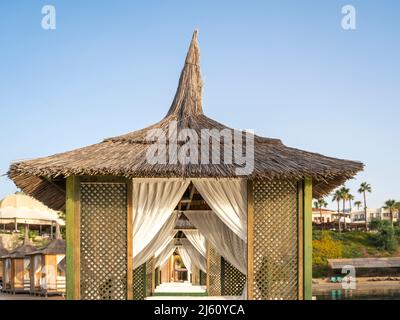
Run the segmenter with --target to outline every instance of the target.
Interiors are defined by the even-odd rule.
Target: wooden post
[[[312,300],[312,178],[305,178],[304,183],[304,259],[303,263],[304,267],[304,300]]]
[[[303,301],[304,297],[304,239],[304,181],[300,181],[297,185],[297,199],[298,221],[298,299]]]
[[[254,208],[253,184],[251,180],[248,180],[247,185],[247,244],[247,300],[253,300],[254,282],[254,277],[253,264],[254,260],[253,247],[254,239],[253,230]]]
[[[206,286],[207,292],[209,295],[210,281],[210,253],[209,246],[210,246],[208,242],[206,244],[206,255],[207,259],[206,266],[207,270],[206,279]]]
[[[75,176],[67,177],[66,188],[66,281],[66,287],[67,299],[72,300],[78,300],[80,297],[80,205],[79,192],[80,186],[79,181],[79,177]]]
[[[133,203],[133,197],[132,188],[133,182],[131,178],[127,182],[127,199],[128,203],[127,214],[127,300],[133,300],[133,243],[133,213],[132,209]]]
[[[152,271],[151,282],[152,280],[151,287],[151,294],[153,294],[155,290],[155,256],[153,256],[151,261],[152,267]]]
[[[195,285],[196,283],[196,275],[197,269],[195,265],[193,263],[192,276],[192,285]]]

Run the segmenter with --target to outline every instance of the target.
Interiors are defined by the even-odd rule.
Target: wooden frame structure
[[[312,180],[307,178],[291,188],[291,207],[293,217],[289,224],[296,222],[297,228],[290,228],[292,234],[286,236],[285,241],[291,240],[293,242],[297,243],[297,248],[296,257],[291,259],[293,267],[282,271],[281,266],[271,263],[277,255],[281,257],[281,261],[285,261],[283,267],[287,267],[289,263],[286,258],[295,252],[274,251],[270,247],[263,252],[259,244],[255,246],[254,228],[258,226],[255,223],[255,216],[259,217],[256,222],[268,220],[268,226],[275,226],[275,228],[281,226],[281,230],[272,230],[277,234],[282,234],[286,228],[284,224],[287,218],[289,205],[287,206],[288,199],[276,204],[268,200],[255,208],[254,192],[261,193],[260,199],[267,193],[275,189],[273,183],[269,183],[255,190],[253,181],[249,181],[248,186],[248,290],[248,299],[288,299],[311,300],[312,296],[312,227],[311,222],[312,206]],[[291,275],[290,280],[289,278],[279,279],[281,283],[287,283],[291,280],[290,288],[285,290],[285,286],[280,284],[273,288],[273,285],[267,284],[268,288],[265,288],[265,293],[260,293],[256,286],[256,282],[257,273],[261,274],[261,278],[267,278],[267,274],[273,273],[274,267],[277,273]],[[271,228],[263,225],[257,230],[257,234],[262,238],[262,233],[266,233],[264,239],[271,240],[267,237],[267,233],[271,233]],[[260,259],[267,259],[266,265],[262,263],[255,267],[255,261],[260,261]],[[275,254],[270,257],[267,252]],[[272,283],[273,279],[266,282]],[[276,199],[276,193],[272,196]],[[265,209],[271,206],[271,210]],[[295,287],[296,292],[292,291]]]
[[[66,290],[66,284],[65,241],[59,238],[52,241],[44,248],[29,254],[31,260],[30,263],[31,266],[30,271],[30,294],[41,295],[64,295]]]
[[[126,280],[125,289],[126,287],[125,298],[129,300],[133,299],[133,295],[132,280],[133,276],[132,263],[132,224],[130,223],[132,220],[132,180],[122,178],[106,176],[102,177],[82,177],[72,176],[67,179],[67,231],[66,235],[67,249],[67,299],[81,299],[81,292],[82,288],[81,281],[82,272],[81,265],[81,218],[82,214],[81,205],[81,185],[86,183],[94,186],[99,185],[106,184],[110,185],[115,184],[120,184],[125,185],[126,220],[124,228],[126,228],[126,268],[125,275],[121,277]],[[94,238],[89,241],[97,241]],[[98,254],[94,252],[90,254]]]
[[[27,255],[37,250],[33,245],[32,247],[26,235],[23,245],[12,251],[7,255],[2,257],[4,264],[4,271],[3,292],[12,293],[12,294],[21,293],[29,293],[30,289],[30,259]]]
[[[9,254],[8,250],[2,247],[2,243],[0,241],[0,278],[1,282],[0,283],[3,284],[4,278],[4,269],[5,259],[3,259],[3,256],[7,256]]]

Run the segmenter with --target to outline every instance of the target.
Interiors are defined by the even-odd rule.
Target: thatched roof
[[[28,255],[34,255],[38,254],[47,255],[57,255],[57,254],[61,255],[66,253],[66,245],[65,240],[61,239],[54,239],[47,245],[43,248],[39,250],[35,250]]]
[[[5,248],[4,248],[2,243],[0,240],[0,258],[9,254],[9,251]]]
[[[20,258],[23,258],[27,255],[37,250],[37,248],[30,243],[30,241],[25,239],[24,243],[19,247],[11,251],[8,255],[2,257]]]
[[[15,163],[11,165],[8,175],[21,189],[55,209],[63,209],[65,205],[65,177],[72,175],[109,175],[129,177],[173,177],[232,178],[237,177],[235,164],[203,164],[171,164],[169,160],[166,164],[150,164],[145,155],[152,143],[147,140],[147,135],[151,129],[160,129],[164,132],[168,132],[168,127],[172,120],[177,121],[177,130],[188,128],[196,130],[199,135],[201,129],[233,130],[203,114],[202,101],[202,83],[200,71],[200,53],[197,40],[197,31],[195,31],[190,45],[179,81],[179,85],[173,101],[167,114],[162,120],[151,126],[128,134],[107,139],[97,144],[67,152],[47,157]],[[285,146],[280,140],[254,136],[254,148],[255,152],[254,169],[248,178],[300,180],[306,176],[314,179],[314,197],[326,194],[363,169],[363,163],[337,159]],[[225,153],[221,149],[221,157]]]

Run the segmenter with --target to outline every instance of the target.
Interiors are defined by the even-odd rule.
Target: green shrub
[[[372,218],[369,224],[369,229],[372,230],[378,230],[381,226],[383,221],[379,219],[374,218],[373,220]]]
[[[318,265],[327,265],[327,260],[329,259],[342,258],[342,243],[333,240],[328,232],[323,231],[320,240],[313,240],[313,265],[317,266]]]
[[[376,237],[377,244],[381,249],[393,252],[397,249],[398,244],[395,233],[395,228],[391,227],[391,222],[387,221],[386,221],[380,225],[378,229],[378,233]]]
[[[395,227],[394,230],[395,236],[398,238],[400,238],[400,227]]]

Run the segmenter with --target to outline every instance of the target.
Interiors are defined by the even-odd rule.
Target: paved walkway
[[[10,294],[0,293],[0,300],[63,300],[65,299],[61,296],[52,296],[47,298],[40,296],[32,296],[28,294],[18,294],[14,295]]]
[[[147,300],[238,300],[242,298],[238,296],[206,296],[206,286],[193,285],[190,283],[185,282],[171,283],[164,283],[159,285],[155,290],[155,296],[144,298]]]
[[[192,283],[184,282],[172,282],[170,283],[163,283],[156,287],[155,289],[155,293],[178,293],[197,294],[201,294],[206,292],[206,288],[205,286],[195,285],[190,284]]]

